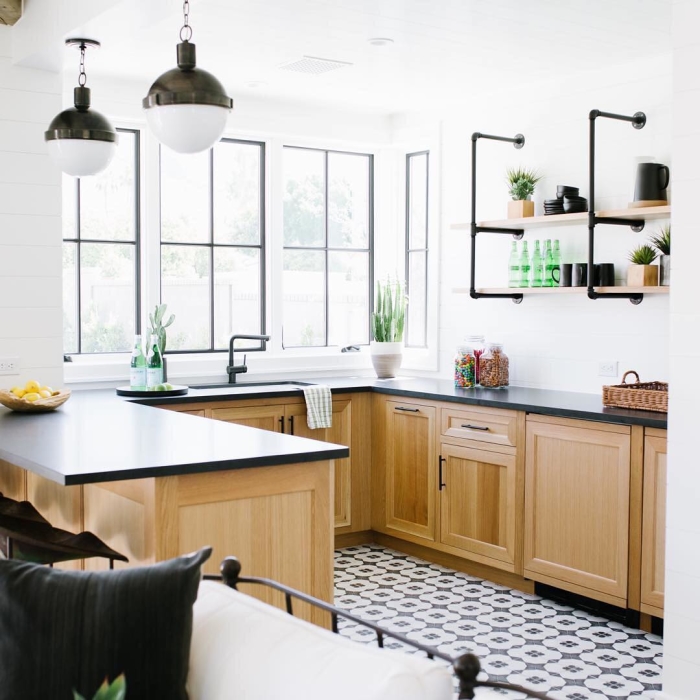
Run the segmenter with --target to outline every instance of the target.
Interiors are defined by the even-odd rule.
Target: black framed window
[[[373,155],[367,154],[285,146],[283,150],[283,342],[285,347],[350,345],[368,344],[370,339],[370,315],[373,281]]]
[[[427,313],[428,259],[429,250],[428,239],[429,163],[429,150],[407,154],[406,159],[406,254],[405,262],[406,272],[406,290],[408,299],[406,323],[406,347],[427,347]]]
[[[83,179],[63,177],[63,308],[64,352],[68,354],[126,352],[131,350],[134,334],[140,332],[140,259],[139,255],[140,221],[139,183],[140,137],[138,130],[116,129],[119,133],[116,154],[111,164],[101,174]]]
[[[160,153],[161,212],[161,299],[177,317],[168,334],[168,352],[211,352],[226,349],[233,333],[258,334],[265,332],[265,187],[265,145],[260,142],[223,139],[206,153],[181,155],[163,147]]]

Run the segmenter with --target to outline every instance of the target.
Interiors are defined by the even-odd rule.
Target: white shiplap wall
[[[49,160],[43,138],[43,132],[53,116],[61,110],[61,74],[12,65],[11,57],[11,28],[0,26],[0,358],[20,357],[20,376],[0,377],[0,387],[20,383],[31,377],[52,385],[61,385],[63,378],[62,357],[61,264],[61,174]]]
[[[698,161],[700,154],[700,126],[696,116],[700,107],[700,78],[697,67],[700,63],[700,40],[697,29],[700,19],[700,4],[695,0],[685,0],[674,4],[674,39],[673,148],[674,168],[672,173],[675,196],[673,214],[673,287],[671,298],[670,396],[667,513],[666,584],[664,655],[664,698],[675,700],[696,700],[700,695],[700,604],[697,599],[700,588],[700,468],[697,435],[699,411],[691,373],[700,359],[700,314],[695,297],[700,251],[700,242],[697,203],[700,180]]]

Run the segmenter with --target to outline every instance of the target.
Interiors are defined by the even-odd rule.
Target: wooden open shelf
[[[564,214],[478,222],[478,226],[526,230],[551,226],[578,225],[587,225],[588,219],[588,213],[574,213],[570,214]],[[637,220],[651,220],[669,218],[671,214],[671,209],[670,205],[662,206],[633,208],[614,210],[603,210],[596,213],[599,218],[625,218]],[[470,223],[458,223],[450,227],[456,230],[470,230]]]
[[[587,287],[544,287],[536,288],[529,287],[527,288],[477,288],[477,293],[500,294],[547,295],[576,294],[587,294]],[[594,287],[595,291],[601,293],[657,294],[669,294],[670,286],[652,286],[640,287],[618,286],[611,287],[606,286],[604,287]],[[469,294],[469,288],[453,288],[453,293],[462,294]]]

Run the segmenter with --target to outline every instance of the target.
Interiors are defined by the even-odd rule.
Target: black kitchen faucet
[[[236,378],[238,374],[246,373],[248,370],[246,363],[247,355],[244,354],[244,359],[242,365],[234,365],[234,344],[236,340],[258,340],[262,342],[260,348],[244,348],[245,352],[261,352],[266,350],[266,342],[270,340],[269,335],[250,335],[244,334],[240,335],[236,334],[231,336],[229,343],[229,360],[227,368],[229,383],[236,384]]]

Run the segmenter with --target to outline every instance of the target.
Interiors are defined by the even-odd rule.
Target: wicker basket
[[[603,387],[603,402],[604,406],[668,413],[668,384],[663,382],[640,382],[639,375],[634,371],[626,371],[622,378],[622,384]],[[633,385],[626,383],[627,376],[631,374],[637,379]]]
[[[9,391],[4,390],[0,390],[0,404],[12,410],[20,412],[46,412],[54,410],[63,404],[69,399],[71,394],[70,390],[62,390],[47,398],[39,399],[33,402],[26,401],[17,397]]]

